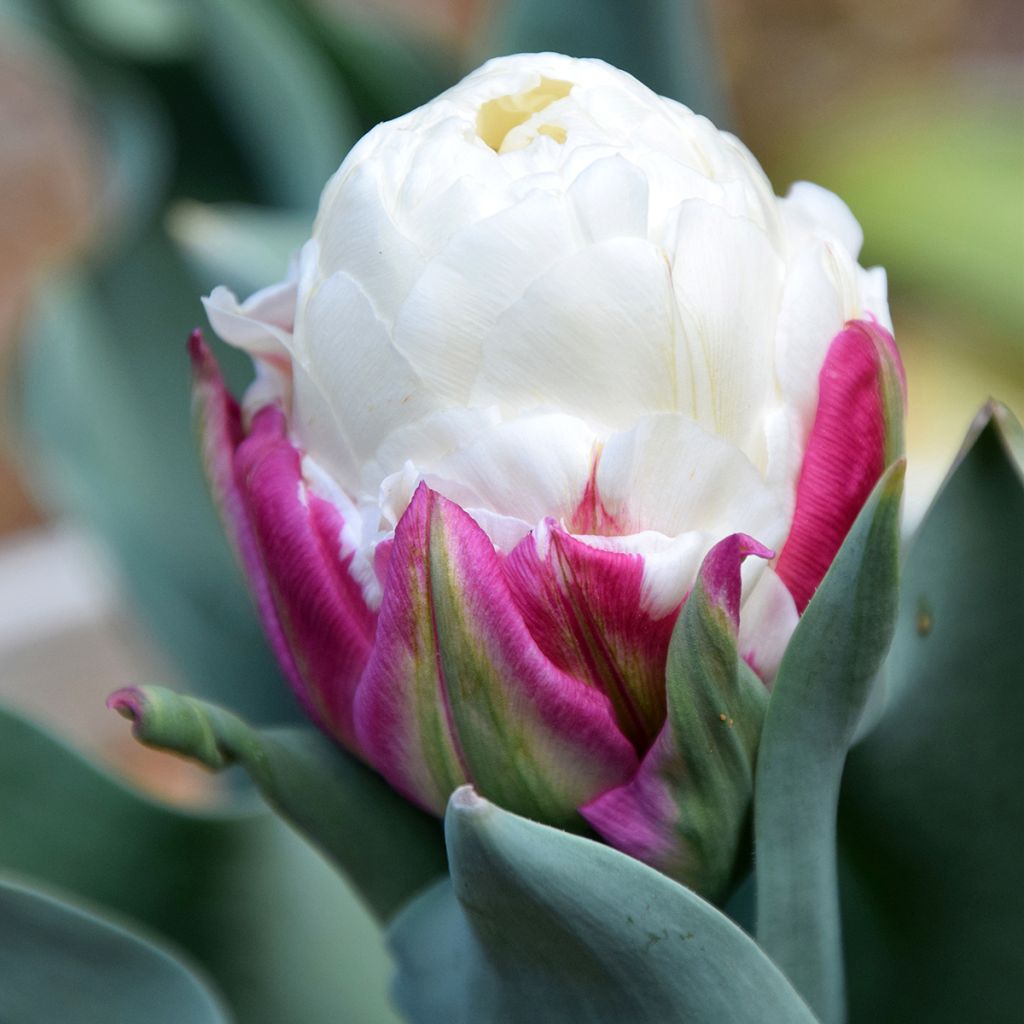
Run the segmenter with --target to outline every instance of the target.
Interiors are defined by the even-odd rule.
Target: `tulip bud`
[[[654,750],[667,725],[666,664],[673,627],[713,545],[744,534],[743,556],[733,556],[726,615],[736,652],[767,688],[800,613],[824,574],[865,498],[901,444],[902,377],[889,329],[884,272],[857,266],[861,230],[839,198],[805,183],[778,200],[757,162],[735,138],[602,62],[544,54],[495,59],[424,107],[374,129],[356,145],[325,189],[313,231],[286,280],[240,303],[221,287],[205,303],[217,334],[253,355],[258,374],[241,410],[225,390],[213,357],[197,334],[192,342],[197,402],[209,475],[281,666],[315,721],[417,803],[440,814],[451,791],[465,783],[513,811],[567,827],[583,827],[583,815],[615,844],[644,857],[642,799],[617,816],[612,792],[660,775]],[[650,855],[661,867],[702,885],[692,859]],[[721,826],[735,833],[743,823],[729,810]],[[714,820],[715,798],[701,813]]]

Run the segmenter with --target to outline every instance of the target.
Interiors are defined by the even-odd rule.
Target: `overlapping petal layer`
[[[753,766],[768,690],[738,655],[741,588],[740,565],[746,557],[772,558],[773,553],[748,536],[736,534],[723,540],[707,555],[673,637],[667,677],[667,717],[660,733],[632,780],[624,786],[606,792],[581,810],[588,822],[613,845],[707,894],[722,896],[736,867],[742,824],[748,813],[753,790]]]
[[[881,324],[860,320],[848,323],[832,342],[820,372],[817,411],[804,456],[797,489],[797,501],[790,532],[775,569],[793,595],[801,612],[826,572],[862,505],[885,469],[902,454],[905,383],[902,366],[891,335]]]
[[[499,555],[485,533],[460,507],[421,485],[397,528],[389,561],[376,645],[356,698],[356,725],[360,743],[368,758],[398,789],[440,814],[456,780],[472,783],[505,806],[548,821],[571,825],[578,805],[631,774],[637,762],[636,752],[619,730],[608,697],[552,663],[531,634],[506,582]]]
[[[275,405],[266,405],[255,414],[247,435],[243,436],[238,406],[227,393],[215,361],[197,332],[191,344],[196,380],[196,405],[212,487],[252,588],[270,642],[299,698],[317,721],[349,745],[357,744],[351,721],[352,696],[373,642],[375,615],[366,604],[360,585],[349,571],[353,555],[342,548],[344,520],[333,503],[311,492],[302,478],[300,454],[288,439],[284,412]]]

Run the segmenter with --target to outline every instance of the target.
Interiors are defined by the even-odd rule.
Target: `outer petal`
[[[818,405],[797,487],[797,502],[790,532],[775,569],[793,595],[799,611],[804,609],[831,563],[864,502],[886,467],[902,454],[905,383],[902,366],[892,336],[880,324],[861,320],[851,321],[833,340],[820,373]]]
[[[291,653],[292,685],[318,721],[350,747],[356,746],[351,717],[355,687],[368,658],[374,635],[374,616],[366,604],[360,584],[350,571],[355,552],[343,550],[344,519],[336,506],[308,489],[302,476],[301,455],[288,438],[284,414],[278,407],[266,406],[255,415],[249,436],[240,444],[236,456],[236,468],[267,577],[278,622]]]
[[[343,556],[341,548],[342,517],[333,504],[307,491],[301,475],[301,455],[287,439],[282,411],[268,405],[257,413],[250,436],[244,439],[237,403],[226,391],[216,362],[197,331],[189,342],[195,374],[194,399],[208,477],[227,530],[248,577],[264,627],[277,658],[301,700],[324,727],[352,746],[351,696],[372,642],[374,619],[363,599],[358,583],[347,573],[352,555]]]
[[[212,495],[226,532],[246,575],[271,647],[287,676],[294,680],[298,674],[272,602],[269,583],[235,469],[235,453],[244,436],[239,405],[226,389],[217,361],[197,328],[190,336],[188,345],[193,371],[193,416],[200,443],[201,456]]]
[[[508,585],[528,628],[543,652],[559,667],[604,693],[613,705],[620,729],[641,752],[648,748],[665,718],[664,671],[669,642],[678,609],[656,618],[644,609],[644,558],[640,555],[599,549],[572,537],[550,520],[535,534],[525,538],[504,562]]]
[[[735,534],[718,543],[708,554],[673,635],[666,677],[668,710],[665,726],[630,783],[605,793],[580,810],[584,817],[608,842],[712,898],[724,897],[733,875],[752,796],[754,760],[768,692],[740,657],[737,647],[741,585],[740,565],[749,554],[768,559],[773,553],[745,535]]]
[[[629,777],[636,768],[636,752],[618,730],[608,698],[553,665],[532,639],[504,579],[500,559],[488,537],[461,508],[422,485],[399,524],[389,559],[376,645],[356,698],[356,724],[361,746],[374,766],[401,792],[439,814],[455,786],[468,781],[503,806],[547,822],[573,825],[577,806]]]

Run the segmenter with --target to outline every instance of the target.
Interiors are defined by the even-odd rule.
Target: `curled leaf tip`
[[[467,784],[461,786],[454,790],[450,798],[450,804],[453,810],[476,812],[482,811],[489,806],[488,802],[478,794],[472,785]]]
[[[142,716],[144,696],[135,686],[114,691],[106,700],[106,707],[133,722],[137,722]]]

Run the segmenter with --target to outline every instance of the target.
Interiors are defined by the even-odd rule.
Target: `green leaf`
[[[371,8],[361,12],[338,4],[310,3],[301,5],[301,12],[309,21],[309,30],[320,42],[344,78],[363,126],[368,130],[377,123],[399,116],[431,100],[460,77],[455,56],[439,47],[429,45],[421,32],[407,31],[405,26],[386,14],[376,14]]]
[[[739,850],[752,804],[754,767],[768,699],[767,688],[737,653],[738,620],[731,621],[723,600],[710,593],[703,569],[673,633],[666,670],[669,721],[686,766],[674,796],[680,808],[679,828],[686,841],[700,851],[701,875],[687,884],[717,900],[723,898],[736,880],[737,870],[750,865],[740,863]],[[737,590],[741,556],[736,561]]]
[[[677,99],[719,124],[726,127],[727,109],[717,70],[712,39],[707,29],[704,6],[696,0],[637,0],[629,5],[618,0],[522,0],[518,3],[501,5],[494,25],[487,31],[485,55],[553,51],[581,57],[598,57],[634,75],[657,93]]]
[[[240,1023],[265,1024],[300,1021],[304,1024],[335,1024],[339,1019],[394,1024],[395,1018],[384,995],[388,965],[379,931],[334,870],[273,814],[242,802],[216,813],[190,814],[153,802],[126,788],[24,720],[0,710],[0,867],[68,892],[142,924],[188,952],[216,982]]]
[[[394,996],[413,1024],[552,1024],[556,1022],[656,1024],[679,1020],[694,1024],[752,1024],[766,1021],[811,1024],[815,1020],[782,975],[747,935],[700,897],[643,864],[604,845],[506,813],[464,787],[452,795],[445,823],[452,878],[427,891],[394,921],[388,937],[400,968]]]
[[[4,878],[0,879],[0,1019],[15,1024],[51,1024],[56,1021],[73,1021],[77,1024],[181,1024],[227,1024],[228,1019],[217,996],[170,952],[105,919]]]
[[[766,716],[758,757],[754,806],[758,940],[764,951],[780,966],[822,1020],[830,1024],[844,1019],[845,1010],[836,855],[836,810],[844,761],[894,629],[897,597],[900,504],[905,466],[900,460],[887,471],[869,497],[793,635],[779,671]]]
[[[378,917],[385,920],[446,868],[438,821],[409,804],[375,773],[351,757],[313,728],[259,732],[228,711],[156,686],[120,691],[111,698],[110,705],[134,721],[134,734],[142,743],[188,756],[215,771],[236,763],[244,767],[269,803],[321,849],[346,874]]]
[[[207,76],[226,116],[263,180],[268,199],[279,205],[312,209],[324,185],[359,134],[343,82],[332,71],[322,52],[289,16],[288,6],[261,0],[197,0],[204,24],[202,60]]]
[[[1024,838],[1024,674],[1024,474],[1012,440],[1019,428],[1005,409],[989,406],[976,424],[965,450],[926,517],[907,555],[895,638],[887,666],[892,698],[876,728],[852,751],[843,787],[840,832],[845,864],[843,907],[852,1022],[887,1024],[917,1020],[940,1024],[976,1019],[997,1024],[1019,1021],[1024,1000],[1024,894],[1020,881],[1020,853]]]
[[[190,6],[177,0],[64,0],[64,6],[72,17],[87,33],[116,54],[129,59],[148,60],[164,60],[179,59],[189,53],[195,40],[196,27]]]
[[[243,296],[284,278],[289,260],[310,235],[312,220],[310,214],[239,204],[205,204],[183,199],[171,207],[167,216],[167,230],[196,272],[197,279],[212,280],[230,287]]]

